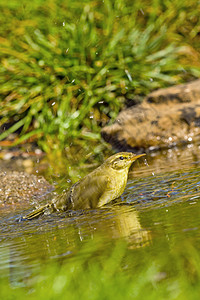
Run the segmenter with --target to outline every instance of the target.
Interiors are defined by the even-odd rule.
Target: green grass
[[[113,121],[126,102],[137,98],[141,99],[145,95],[154,89],[185,81],[199,76],[199,22],[198,14],[200,5],[196,0],[186,1],[178,0],[124,1],[120,0],[90,1],[39,0],[35,1],[17,0],[0,2],[0,92],[1,96],[0,109],[1,118],[0,123],[1,128],[0,139],[6,139],[14,132],[20,133],[18,144],[27,141],[36,141],[42,149],[48,153],[63,151],[69,152],[71,145],[78,146],[78,149],[95,150],[95,146],[100,140],[100,128],[109,121]],[[96,152],[102,151],[96,147]]]
[[[0,284],[1,292],[1,298],[6,300],[17,299],[50,299],[89,299],[93,300],[112,299],[153,299],[179,300],[198,299],[200,288],[200,259],[199,252],[192,246],[186,243],[184,249],[176,246],[170,250],[167,257],[165,256],[166,252],[159,252],[159,248],[153,247],[153,249],[128,249],[124,243],[118,243],[113,247],[111,252],[107,251],[106,255],[98,254],[94,252],[87,253],[87,246],[83,247],[80,254],[81,259],[75,260],[70,258],[67,262],[47,264],[32,281],[29,286],[20,287],[20,283],[13,282],[10,284],[5,280],[1,280]]]

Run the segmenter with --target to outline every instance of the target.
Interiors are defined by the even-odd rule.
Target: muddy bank
[[[19,209],[21,211],[24,209],[32,207],[37,203],[37,204],[45,199],[45,195],[46,195],[55,188],[51,185],[41,176],[37,176],[28,174],[24,172],[10,171],[4,171],[0,173],[0,209],[1,215],[11,211],[15,211]]]
[[[116,150],[135,150],[158,149],[169,148],[175,145],[177,146],[193,142],[200,142],[200,80],[196,80],[189,83],[158,90],[148,95],[142,104],[135,105],[122,111],[118,116],[114,124],[107,126],[102,129],[102,136],[106,142],[109,142]]]

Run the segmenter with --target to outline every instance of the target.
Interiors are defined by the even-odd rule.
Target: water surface
[[[168,257],[174,249],[184,247],[188,243],[198,251],[200,247],[200,206],[199,202],[200,196],[200,170],[199,147],[194,148],[190,146],[182,149],[172,149],[160,154],[149,154],[146,159],[137,162],[132,170],[124,193],[119,201],[101,209],[81,211],[70,211],[63,213],[55,213],[43,216],[38,219],[30,221],[16,222],[21,215],[33,208],[33,202],[22,208],[19,204],[13,209],[1,210],[0,221],[0,276],[8,278],[13,285],[27,284],[37,273],[43,265],[56,261],[65,262],[71,259],[80,260],[85,255],[100,256],[113,247],[117,241],[125,241],[131,257],[133,264],[129,271],[132,272],[131,268],[140,262],[144,261],[146,256],[150,260],[162,252],[163,257]],[[85,248],[85,252],[81,251],[86,244],[91,245]]]

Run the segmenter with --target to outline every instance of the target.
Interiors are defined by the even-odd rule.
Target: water
[[[154,154],[147,156],[148,165],[141,161],[136,163],[134,169],[130,173],[130,178],[121,200],[101,209],[82,211],[70,211],[63,213],[55,213],[35,220],[20,222],[16,221],[24,211],[30,209],[32,203],[24,208],[19,205],[14,209],[0,214],[0,277],[7,277],[13,286],[25,285],[34,277],[43,265],[56,261],[66,261],[72,259],[79,260],[84,254],[80,251],[89,242],[86,252],[98,256],[108,250],[118,241],[122,240],[126,242],[127,248],[137,252],[137,257],[153,259],[156,250],[167,257],[174,247],[184,247],[185,243],[189,243],[199,250],[200,240],[200,175],[199,147],[195,148],[174,149],[158,155]],[[98,254],[92,253],[96,248]]]

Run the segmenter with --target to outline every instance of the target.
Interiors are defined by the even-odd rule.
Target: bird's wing
[[[98,203],[102,197],[108,189],[110,181],[109,176],[98,174],[98,172],[92,172],[92,173],[85,177],[76,184],[74,186],[71,192],[71,205],[73,209],[80,209],[95,208],[99,206]]]

